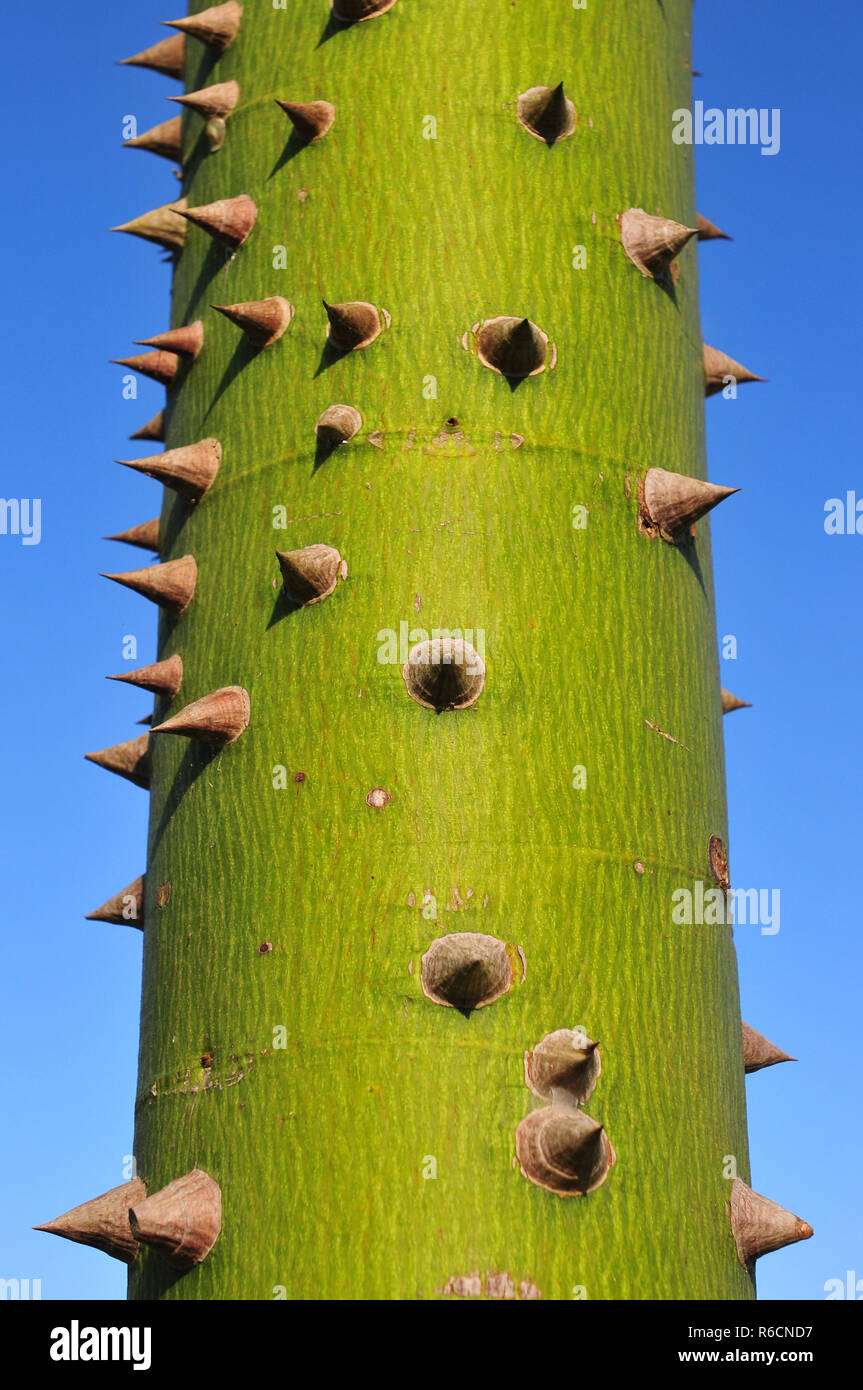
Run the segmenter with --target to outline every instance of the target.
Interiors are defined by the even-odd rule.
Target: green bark
[[[208,155],[198,115],[183,120],[189,206],[249,193],[261,210],[251,237],[232,259],[191,226],[174,277],[172,326],[204,318],[204,350],[168,403],[168,448],[216,435],[225,454],[215,485],[197,507],[165,495],[162,558],[197,557],[198,593],[179,621],[160,621],[159,655],[182,654],[186,678],[174,702],[156,701],[159,719],[220,686],[245,685],[252,699],[249,731],[215,757],[188,740],[154,735],[135,1158],[151,1192],[196,1166],[222,1186],[224,1230],[207,1261],[181,1278],[144,1250],[130,1273],[131,1298],[436,1298],[456,1276],[504,1271],[552,1299],[662,1299],[751,1297],[728,1224],[726,1155],[748,1179],[736,961],[730,928],[672,924],[672,892],[710,878],[708,836],[727,838],[719,685],[708,522],[686,552],[637,531],[637,478],[651,465],[706,476],[696,243],[683,249],[674,296],[642,276],[622,252],[616,216],[630,205],[695,225],[692,149],[671,144],[671,111],[690,103],[689,0],[566,3],[400,0],[386,15],[328,34],[326,0],[274,9],[268,0],[247,0],[239,37],[218,60],[187,42],[187,90],[236,77],[242,93],[220,151]],[[578,1025],[601,1041],[602,1076],[585,1109],[605,1125],[618,1157],[606,1183],[588,1196],[563,1199],[527,1181],[515,1162],[515,1128],[538,1102],[524,1085],[524,1053],[552,1030]],[[482,629],[487,686],[474,708],[437,715],[408,699],[399,665],[378,661],[381,629]],[[419,962],[432,939],[452,930],[488,933],[523,951],[527,976],[500,1000],[467,1016],[424,998]],[[463,332],[493,315],[529,315],[557,345],[556,367],[513,388],[460,346]],[[350,573],[325,602],[289,613],[281,603],[275,552],[322,542],[340,549]],[[321,366],[326,320],[321,301],[367,300],[390,311],[392,327],[368,348]],[[549,149],[516,122],[517,94],[562,79],[577,111],[576,134]],[[276,346],[254,355],[234,326],[208,307],[280,294],[297,306],[295,320]],[[272,98],[332,101],[338,117],[327,137],[282,160],[291,128]],[[363,431],[316,468],[314,421],[334,401],[358,408]],[[393,796],[382,810],[365,804],[373,786]],[[588,507],[587,529],[573,529],[573,505]],[[574,247],[586,247],[586,269],[572,268]],[[586,768],[586,789],[573,788],[574,766]]]

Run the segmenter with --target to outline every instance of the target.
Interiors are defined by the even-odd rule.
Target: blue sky
[[[156,75],[113,66],[115,59],[155,41],[164,6],[141,0],[133,6],[100,4],[86,22],[70,7],[15,12],[5,18],[7,136],[0,158],[8,211],[2,225],[6,329],[0,340],[0,378],[6,385],[2,495],[44,499],[40,545],[0,535],[4,680],[0,687],[5,961],[0,997],[5,1057],[0,1084],[8,1137],[0,1161],[0,1276],[42,1278],[43,1298],[123,1298],[126,1271],[99,1252],[30,1232],[29,1226],[124,1180],[123,1162],[131,1147],[137,1052],[141,941],[138,932],[83,921],[84,914],[143,871],[147,794],[84,763],[81,753],[129,737],[131,723],[149,710],[149,696],[127,689],[123,704],[102,674],[123,669],[122,637],[137,635],[139,664],[155,659],[155,621],[140,600],[96,577],[101,569],[132,567],[135,554],[98,539],[158,511],[155,485],[112,466],[128,433],[161,408],[162,391],[142,380],[136,405],[121,400],[119,370],[105,361],[168,320],[169,273],[156,251],[106,234],[107,226],[172,197],[173,180],[164,161],[119,151],[121,117],[135,111],[145,127],[167,117],[163,96],[179,89]],[[859,709],[863,658],[860,605],[863,535],[825,535],[825,501],[863,488],[858,429],[860,286],[859,56],[863,43],[859,4],[840,0],[816,14],[808,3],[696,5],[694,96],[709,106],[781,109],[781,149],[771,158],[751,147],[703,146],[697,153],[698,208],[735,237],[699,248],[704,337],[771,381],[707,403],[710,478],[742,487],[732,525],[713,526],[719,633],[737,637],[738,658],[723,662],[723,683],[755,706],[725,719],[732,859],[735,882],[781,890],[781,931],[773,937],[742,926],[736,933],[744,1017],[801,1060],[748,1078],[752,1185],[808,1219],[816,1238],[759,1262],[760,1297],[822,1300],[827,1279],[863,1278],[859,1023],[861,966]]]

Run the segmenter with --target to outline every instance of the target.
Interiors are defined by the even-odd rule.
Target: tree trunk
[[[222,464],[199,502],[165,492],[160,559],[196,558],[198,584],[185,612],[160,617],[159,658],[183,657],[179,693],[157,696],[154,724],[223,687],[248,691],[251,724],[229,745],[152,734],[151,816],[144,900],[144,973],[135,1157],[150,1194],[195,1168],[221,1185],[223,1229],[210,1254],[183,1275],[143,1248],[130,1271],[131,1298],[409,1299],[457,1296],[672,1300],[751,1297],[728,1221],[729,1176],[749,1177],[737,973],[730,927],[675,924],[674,891],[715,886],[708,840],[727,840],[720,694],[708,522],[664,538],[638,519],[647,469],[706,476],[696,241],[657,278],[642,274],[621,245],[620,214],[633,207],[695,227],[693,150],[671,142],[672,110],[690,105],[690,0],[627,0],[627,4],[404,0],[358,24],[334,23],[324,0],[282,7],[246,0],[238,35],[222,53],[186,38],[186,90],[237,81],[240,101],[225,117],[183,114],[184,193],[190,209],[249,194],[258,218],[235,253],[191,222],[175,266],[172,327],[204,322],[203,350],[168,386],[166,447],[218,439]],[[473,704],[441,711],[412,699],[402,670],[407,650],[439,630],[462,633],[485,661],[485,686]],[[566,1028],[598,1041],[601,1072],[587,1097],[557,1070],[526,1085],[525,1054]],[[288,602],[275,552],[333,547],[348,568],[319,602]],[[260,349],[213,307],[283,296],[296,312],[279,341]],[[323,303],[375,305],[383,331],[369,345],[339,354]],[[336,121],[318,140],[304,140],[275,101],[332,103]],[[360,412],[360,431],[334,449],[315,433],[319,416],[334,403]],[[455,971],[430,943],[455,933],[481,934],[462,943],[468,968]],[[475,327],[504,315],[538,326],[505,335]],[[433,706],[441,669],[421,670]],[[580,1076],[596,1066],[585,1043]]]

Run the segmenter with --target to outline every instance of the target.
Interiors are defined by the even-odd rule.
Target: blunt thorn
[[[140,1199],[130,1206],[129,1221],[133,1235],[141,1242],[155,1249],[169,1265],[184,1271],[201,1263],[215,1244],[221,1229],[221,1192],[218,1184],[202,1170],[194,1169],[144,1200]]]

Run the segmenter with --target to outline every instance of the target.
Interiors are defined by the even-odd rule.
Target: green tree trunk
[[[644,277],[621,248],[620,213],[635,207],[694,226],[693,150],[671,143],[672,110],[690,105],[690,1],[403,1],[359,24],[333,24],[326,0],[284,6],[246,0],[239,34],[222,55],[186,39],[186,90],[236,80],[241,94],[214,152],[197,112],[182,118],[188,207],[250,194],[259,216],[234,256],[191,224],[174,275],[172,327],[203,320],[203,351],[168,391],[167,448],[218,438],[223,458],[213,486],[196,506],[167,491],[161,519],[161,560],[196,557],[197,592],[180,618],[161,617],[159,656],[181,655],[185,678],[174,700],[157,698],[156,723],[220,687],[244,686],[252,701],[249,730],[218,753],[197,741],[154,734],[135,1159],[150,1192],[197,1167],[220,1183],[222,1234],[204,1263],[181,1275],[143,1248],[130,1274],[131,1298],[414,1299],[464,1295],[608,1299],[750,1298],[753,1282],[739,1262],[727,1214],[729,1158],[749,1177],[737,978],[731,928],[674,924],[674,890],[712,885],[708,838],[727,839],[720,695],[708,524],[679,546],[639,530],[639,481],[651,466],[704,478],[703,372],[695,241],[679,252],[677,283]],[[552,1031],[580,1028],[600,1044],[601,1074],[583,1109],[606,1128],[617,1162],[589,1195],[561,1195],[526,1178],[516,1156],[516,1128],[542,1101],[525,1085],[525,1055]],[[486,686],[471,707],[439,713],[411,699],[387,631],[418,641],[436,629],[469,630],[485,650]],[[507,944],[513,986],[485,1008],[444,1008],[423,993],[421,961],[433,940],[451,933],[479,933]],[[531,319],[552,343],[543,372],[515,382],[482,365],[470,328],[503,315]],[[306,607],[285,603],[275,551],[334,546],[348,566],[329,598]],[[392,323],[369,347],[337,356],[326,347],[323,303],[366,301],[387,311]],[[519,94],[561,82],[574,105],[575,132],[553,144],[534,137],[516,117]],[[259,351],[212,307],[280,295],[296,310],[279,342]],[[274,100],[332,102],[336,121],[323,139],[303,144]],[[360,433],[327,455],[316,443],[315,421],[334,402],[360,411]]]

